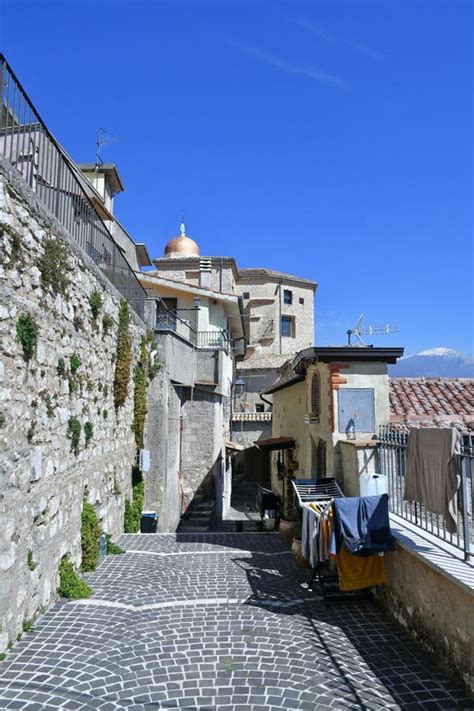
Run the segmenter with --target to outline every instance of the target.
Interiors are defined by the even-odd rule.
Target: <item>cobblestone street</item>
[[[91,599],[73,602],[58,602],[38,622],[33,631],[23,637],[0,666],[0,708],[35,709],[218,709],[222,711],[256,711],[260,709],[452,709],[473,707],[462,691],[406,633],[372,603],[340,603],[327,606],[302,586],[310,574],[296,566],[292,555],[274,534],[207,534],[122,535],[119,544],[127,550],[125,555],[108,557],[96,572],[86,576],[95,593]]]

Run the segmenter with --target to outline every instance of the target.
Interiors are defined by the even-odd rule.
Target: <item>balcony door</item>
[[[157,300],[156,323],[156,329],[163,329],[176,330],[177,321],[176,317],[177,303],[177,298],[164,298],[160,300]]]

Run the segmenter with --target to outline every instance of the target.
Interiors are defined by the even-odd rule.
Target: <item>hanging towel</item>
[[[447,531],[454,534],[457,530],[457,495],[461,480],[461,466],[460,462],[461,442],[461,435],[455,428],[412,428],[409,433],[407,448],[407,470],[405,480],[404,500],[421,502],[428,511],[443,515]]]
[[[336,548],[338,554],[342,546],[352,555],[364,557],[373,555],[377,553],[393,550],[393,539],[390,528],[388,509],[388,494],[384,494],[377,496],[335,498],[334,503],[334,525]]]
[[[387,580],[384,563],[384,557],[380,555],[375,555],[368,557],[361,557],[349,554],[342,545],[336,558],[339,581],[339,589],[342,591],[347,591],[364,589],[375,585],[386,584]]]

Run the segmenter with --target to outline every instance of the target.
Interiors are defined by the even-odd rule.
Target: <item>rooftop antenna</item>
[[[372,325],[363,327],[362,326],[364,318],[364,314],[361,314],[354,327],[347,330],[348,342],[348,346],[351,346],[351,337],[354,335],[359,342],[359,345],[366,346],[361,337],[363,334],[372,336],[375,335],[386,335],[400,331],[399,330],[398,326],[387,324],[375,326]]]
[[[102,128],[97,128],[96,151],[96,171],[103,165],[103,161],[101,157],[101,153],[107,146],[120,140],[120,137],[116,136],[111,136]]]

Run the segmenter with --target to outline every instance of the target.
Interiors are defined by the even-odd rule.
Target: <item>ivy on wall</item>
[[[145,422],[147,411],[147,384],[149,365],[149,357],[148,340],[146,337],[142,337],[140,345],[140,354],[138,362],[135,369],[134,378],[134,418],[133,427],[136,443],[138,447],[142,447]]]
[[[84,500],[81,518],[81,545],[82,551],[81,572],[89,572],[95,570],[97,566],[99,558],[99,542],[101,531],[95,508],[93,505]]]
[[[21,344],[25,361],[29,361],[35,354],[37,345],[38,327],[34,318],[28,313],[23,313],[18,319],[16,325],[16,331],[17,337]]]
[[[140,523],[144,500],[144,482],[142,473],[139,467],[135,465],[132,469],[132,500],[126,499],[125,501],[124,524],[124,533],[137,533],[140,529]]]
[[[114,383],[114,400],[115,408],[118,409],[125,403],[127,397],[132,359],[132,354],[131,339],[129,329],[130,317],[128,305],[123,298],[120,303],[119,312],[119,322],[117,336],[117,344]]]
[[[41,274],[41,281],[44,289],[52,288],[53,293],[64,295],[67,291],[69,284],[68,272],[70,267],[69,262],[69,252],[65,244],[53,237],[49,237],[44,239],[42,243],[43,249],[43,253],[39,258],[37,264]]]

